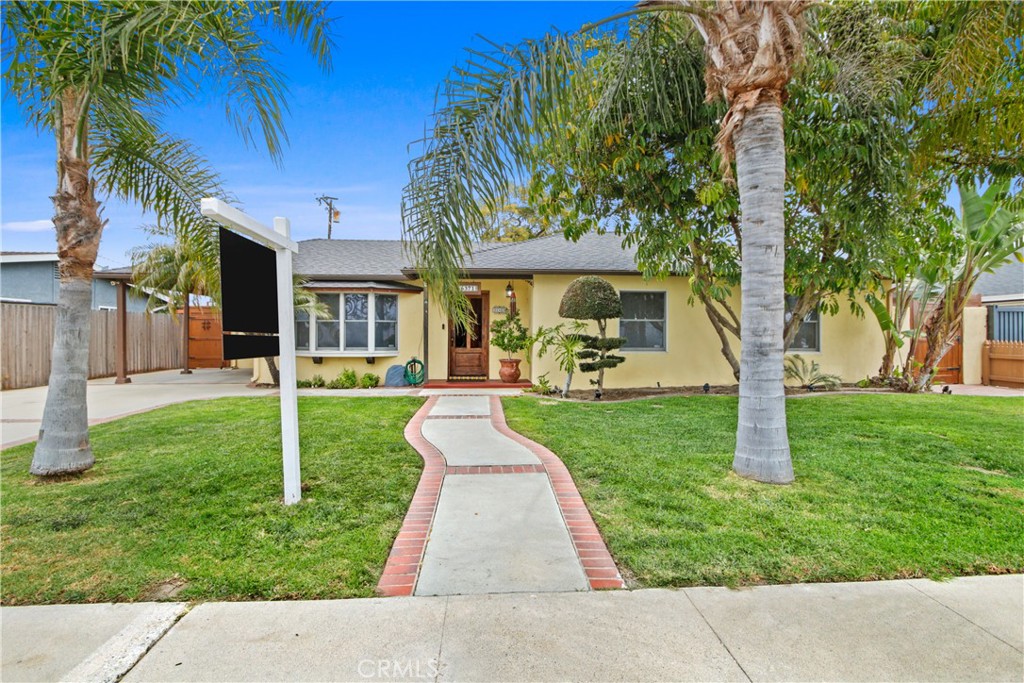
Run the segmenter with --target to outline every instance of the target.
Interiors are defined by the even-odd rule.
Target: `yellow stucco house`
[[[690,287],[686,277],[673,276],[663,280],[644,280],[635,264],[635,251],[623,247],[618,236],[589,234],[574,244],[558,234],[525,242],[480,244],[466,265],[463,287],[482,323],[474,336],[454,328],[428,295],[398,241],[316,239],[300,242],[294,268],[330,309],[330,318],[309,320],[303,313],[296,316],[298,378],[309,379],[317,373],[330,381],[346,368],[384,375],[388,367],[416,358],[425,362],[428,382],[498,380],[500,350],[489,345],[488,323],[514,305],[528,329],[557,324],[560,299],[569,283],[582,274],[600,275],[611,282],[623,298],[624,318],[609,322],[608,333],[629,339],[620,352],[627,362],[605,374],[607,387],[727,385],[736,383],[720,349],[720,343],[702,308],[690,304]],[[872,316],[856,317],[844,306],[837,316],[810,314],[790,352],[818,361],[824,371],[838,375],[850,383],[876,373],[883,351],[881,334]],[[546,372],[553,385],[563,381],[552,353],[542,358],[522,359],[522,381],[534,381]],[[266,365],[259,359],[254,364],[254,380],[269,381]]]

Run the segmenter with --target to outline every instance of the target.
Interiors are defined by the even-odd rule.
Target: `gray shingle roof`
[[[1015,259],[991,273],[981,274],[973,292],[985,296],[991,296],[1024,294],[1024,264]]]
[[[587,234],[577,242],[567,241],[561,233],[518,243],[483,243],[478,245],[466,266],[467,275],[555,273],[636,273],[635,250],[623,248],[619,237],[612,234]],[[412,261],[404,256],[401,242],[397,240],[335,240],[317,239],[300,242],[294,268],[297,274],[316,280],[398,280],[415,277]]]
[[[312,279],[391,280],[403,280],[408,278],[402,271],[408,262],[403,253],[402,242],[397,240],[338,240],[314,239],[299,242],[299,248],[293,267],[296,274]]]
[[[561,233],[523,242],[483,245],[475,251],[466,269],[472,273],[493,272],[614,273],[636,273],[635,250],[622,248],[621,237],[611,234],[600,234],[589,233],[576,242],[569,241]]]

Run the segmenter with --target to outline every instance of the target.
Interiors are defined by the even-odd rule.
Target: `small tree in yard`
[[[603,390],[604,370],[618,366],[625,361],[624,357],[608,353],[619,348],[627,341],[623,337],[607,337],[607,320],[621,317],[622,311],[621,300],[616,290],[608,281],[596,276],[583,276],[570,283],[560,303],[559,313],[560,317],[581,320],[595,320],[598,326],[599,336],[580,335],[584,348],[576,354],[581,361],[578,368],[582,372],[598,372],[598,379],[591,382],[597,386],[599,396]]]

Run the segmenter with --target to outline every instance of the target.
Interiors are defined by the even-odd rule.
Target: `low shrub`
[[[376,388],[380,383],[380,376],[372,373],[366,373],[359,379],[359,386],[362,388]]]
[[[315,388],[322,388],[326,386],[326,382],[324,378],[320,374],[316,374],[311,378],[310,383],[310,387]]]
[[[335,389],[352,389],[358,385],[358,378],[354,370],[350,369],[345,369],[340,373],[336,379],[331,382],[330,388]]]

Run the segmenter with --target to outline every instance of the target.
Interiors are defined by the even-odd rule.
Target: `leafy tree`
[[[267,61],[273,47],[259,32],[268,29],[304,43],[324,69],[329,68],[331,45],[325,2],[218,2],[156,3],[133,0],[108,3],[73,1],[60,3],[8,2],[3,7],[3,48],[8,61],[3,80],[29,121],[54,136],[57,150],[57,186],[53,198],[59,260],[60,288],[49,389],[31,472],[40,476],[87,470],[95,462],[88,438],[86,395],[91,277],[104,223],[95,189],[155,212],[160,223],[185,232],[206,228],[197,201],[204,196],[225,196],[216,175],[191,145],[160,130],[161,111],[211,84],[224,96],[227,116],[247,144],[253,142],[256,127],[273,159],[281,159],[284,76]]]
[[[575,353],[579,361],[579,370],[583,372],[598,372],[598,379],[591,382],[597,386],[598,396],[603,392],[604,370],[616,367],[625,361],[624,357],[608,353],[621,347],[627,340],[621,337],[607,337],[607,320],[621,317],[622,311],[621,300],[618,293],[610,282],[598,276],[582,276],[570,283],[562,297],[558,312],[561,317],[579,320],[591,320],[596,322],[600,336],[578,335],[583,348]]]
[[[542,147],[541,163],[531,186],[540,197],[552,197],[545,209],[571,213],[566,232],[571,238],[599,226],[622,235],[626,244],[636,247],[640,267],[648,278],[679,274],[689,276],[693,299],[700,302],[720,339],[723,354],[738,380],[740,364],[732,347],[741,335],[739,316],[731,303],[731,293],[740,282],[740,216],[736,190],[717,175],[714,141],[723,108],[709,104],[693,106],[685,96],[703,84],[703,53],[695,41],[679,41],[679,28],[660,20],[649,25],[634,24],[626,41],[613,32],[588,42],[593,52],[583,71],[572,75],[581,93],[573,101],[584,107],[599,95],[599,75],[611,73],[622,85],[609,98],[608,106],[626,111],[630,127],[597,141],[586,139],[595,129],[570,126],[565,133],[570,142]],[[890,211],[890,197],[904,182],[898,170],[906,160],[905,103],[888,102],[859,83],[856,90],[837,80],[849,57],[833,54],[832,42],[818,41],[808,55],[808,62],[791,85],[786,111],[787,159],[785,290],[797,300],[784,326],[784,346],[788,348],[808,312],[838,313],[840,295],[858,293],[869,278],[868,238]],[[687,112],[670,119],[648,102],[666,81],[680,81],[668,91],[666,109]],[[836,11],[818,19],[829,34],[858,18]]]
[[[559,216],[541,213],[525,188],[514,188],[510,201],[493,214],[484,206],[483,215],[491,219],[491,225],[481,233],[480,240],[486,242],[517,242],[547,236],[561,229]]]

